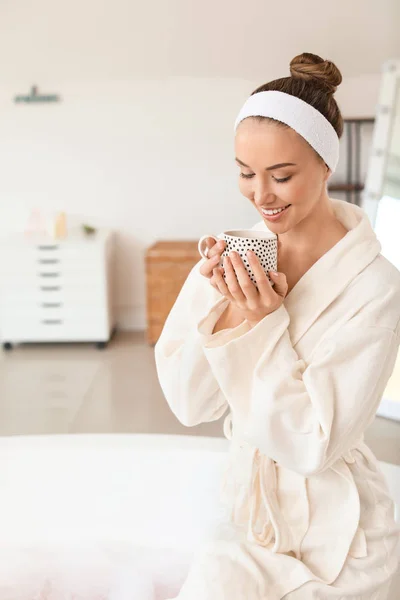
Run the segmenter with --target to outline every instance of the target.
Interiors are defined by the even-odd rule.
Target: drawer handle
[[[55,250],[59,249],[59,246],[57,245],[39,245],[38,248],[38,250]]]
[[[61,287],[59,286],[40,286],[40,290],[43,291],[60,291],[61,289]]]
[[[38,260],[39,264],[57,264],[61,261],[58,259],[40,259]]]
[[[60,273],[52,272],[54,273],[49,273],[39,272],[39,276],[41,277],[50,278],[55,278],[60,276]]]
[[[44,308],[54,308],[61,307],[64,305],[60,302],[50,303],[48,303],[45,302],[40,305]]]
[[[59,325],[63,323],[62,319],[43,319],[42,322],[42,324],[49,325]]]

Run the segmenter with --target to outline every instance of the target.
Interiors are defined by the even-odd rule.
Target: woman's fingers
[[[222,277],[223,269],[220,267],[216,266],[213,270],[210,279],[210,283],[216,290],[220,292],[219,286],[218,283],[219,279],[218,274]]]
[[[211,277],[213,273],[213,269],[219,264],[220,260],[220,256],[215,254],[212,258],[205,260],[205,262],[201,265],[200,270],[201,275],[205,276],[205,277],[209,278]]]
[[[274,294],[273,289],[268,278],[255,253],[251,251],[248,251],[247,256],[252,270],[257,283],[259,293],[264,300],[269,302],[274,298]]]
[[[224,269],[219,267],[220,268],[215,268],[213,272],[213,276],[211,280],[214,284],[215,289],[220,292],[224,296],[232,301],[232,297],[229,290],[225,280],[223,274]]]
[[[227,267],[230,271],[230,277],[228,284],[230,290],[233,296],[238,302],[257,301],[258,295],[257,289],[252,282],[241,258],[239,254],[233,251],[227,261]],[[233,290],[231,286],[235,288]]]
[[[211,278],[213,274],[213,269],[218,266],[221,260],[221,255],[225,248],[226,243],[223,239],[216,243],[213,238],[207,238],[206,241],[207,247],[209,248],[208,259],[204,261],[200,268],[200,274],[208,278]]]
[[[221,255],[225,248],[226,243],[223,239],[217,242],[212,238],[207,238],[206,242],[208,249],[209,247],[208,257],[209,259],[214,257],[216,255]]]

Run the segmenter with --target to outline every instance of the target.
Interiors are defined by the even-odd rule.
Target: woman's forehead
[[[312,149],[306,141],[296,131],[289,127],[280,126],[265,120],[260,121],[252,118],[248,118],[241,122],[238,127],[236,132],[234,144],[235,148],[235,156],[243,162],[249,164],[248,160],[256,160],[260,157],[267,158],[277,162],[276,158],[282,158],[282,162],[299,162],[301,156],[305,151],[312,152]]]
[[[235,141],[244,142],[249,138],[255,141],[264,142],[271,141],[280,142],[292,141],[297,137],[301,137],[297,132],[288,126],[279,122],[270,121],[266,119],[247,118],[241,122],[236,130]]]

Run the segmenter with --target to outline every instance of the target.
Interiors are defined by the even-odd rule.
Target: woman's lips
[[[265,214],[262,210],[262,214],[264,218],[270,221],[274,222],[278,220],[284,216],[287,212],[291,205],[288,205],[288,206],[278,213],[274,215],[269,215]]]

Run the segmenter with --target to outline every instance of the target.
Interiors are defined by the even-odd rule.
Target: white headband
[[[269,117],[287,124],[304,138],[316,151],[334,173],[339,157],[339,139],[335,130],[328,120],[315,108],[297,97],[283,92],[270,90],[256,93],[248,98],[241,109],[235,123],[234,129],[235,133],[240,122],[248,116],[260,116]]]

